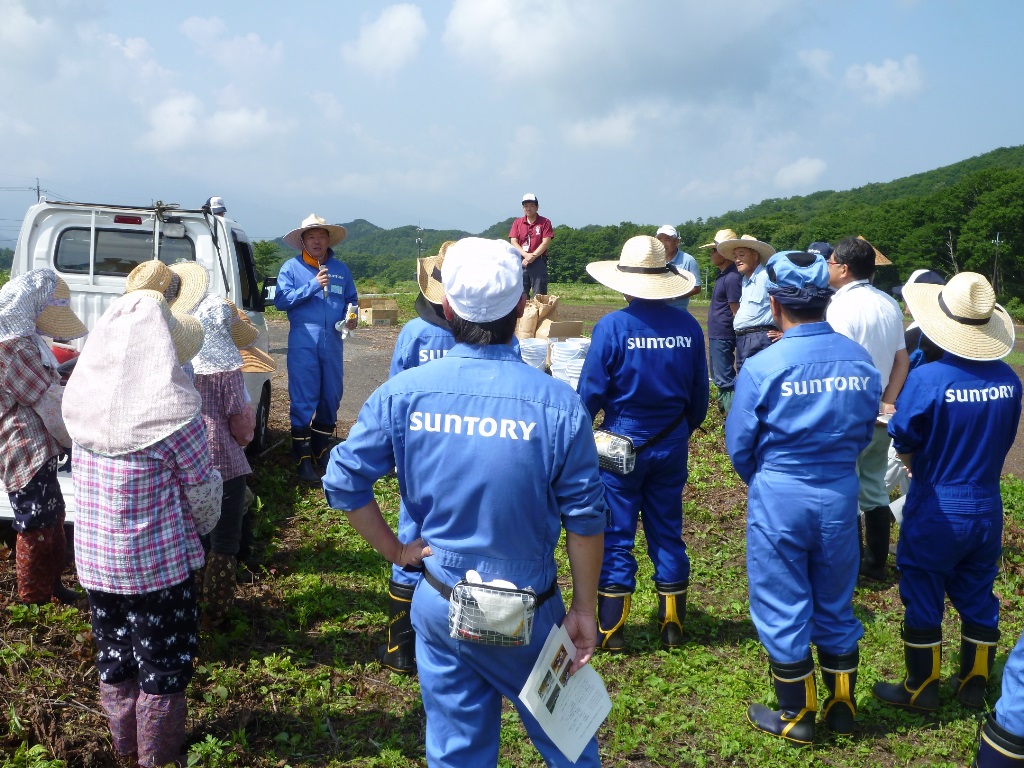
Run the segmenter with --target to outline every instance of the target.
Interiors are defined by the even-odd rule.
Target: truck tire
[[[270,387],[268,382],[264,387],[258,404],[256,408],[254,435],[253,439],[246,448],[248,458],[254,458],[268,448],[268,425],[270,409]]]

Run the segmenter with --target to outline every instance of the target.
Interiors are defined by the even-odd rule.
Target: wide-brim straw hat
[[[168,297],[166,290],[164,294],[172,310],[180,314],[191,314],[206,296],[208,290],[210,277],[205,267],[193,261],[179,261],[169,267],[172,274],[172,284],[167,290],[175,294]],[[177,292],[173,292],[174,283],[178,284]],[[174,280],[175,275],[178,279]]]
[[[172,311],[162,293],[147,289],[142,289],[137,292],[158,301],[176,351],[179,364],[183,364],[191,360],[198,353],[203,343],[203,330],[199,321],[193,317]]]
[[[692,290],[696,279],[687,271],[676,271],[674,267],[667,264],[664,246],[655,237],[640,235],[629,239],[623,246],[618,260],[595,262],[586,265],[587,272],[600,283],[627,296],[643,299],[669,299],[676,298]]]
[[[970,272],[961,272],[951,278],[944,286],[918,282],[903,285],[903,297],[923,333],[940,348],[957,356],[976,361],[989,361],[1002,359],[1013,349],[1015,332],[1012,319],[1003,307],[996,303],[994,290],[982,275]]]
[[[138,264],[128,275],[125,284],[125,294],[138,290],[153,290],[163,293],[167,290],[173,280],[173,274],[167,265],[155,258]]]
[[[738,237],[732,229],[722,229],[717,232],[712,241],[699,247],[703,248],[717,248],[719,244],[725,241],[730,240],[738,239]]]
[[[253,346],[245,348],[239,350],[243,363],[241,369],[243,373],[271,373],[275,371],[277,367],[273,357],[263,350]]]
[[[752,236],[746,234],[739,238],[722,241],[717,244],[717,250],[723,257],[730,261],[735,261],[735,257],[734,252],[736,248],[741,247],[749,248],[755,251],[759,254],[759,262],[764,265],[770,257],[776,253],[775,249],[767,243],[763,242]]]
[[[235,314],[230,328],[232,339],[237,348],[241,349],[252,345],[258,339],[259,331],[242,311],[237,309],[231,300],[225,300],[231,307]]]
[[[329,247],[333,247],[341,243],[347,237],[347,230],[344,226],[328,224],[324,218],[312,213],[302,221],[301,226],[291,231],[282,238],[286,244],[295,250],[303,251],[302,235],[305,231],[316,228],[327,230],[329,237]]]
[[[445,252],[456,241],[447,241],[441,245],[438,255],[417,259],[417,280],[420,291],[427,300],[434,304],[441,304],[444,296],[444,289],[441,279],[441,269],[443,264]]]
[[[54,293],[43,310],[36,319],[35,324],[37,331],[56,340],[70,340],[79,338],[85,335],[88,331],[85,325],[75,314],[70,306],[71,293],[69,287],[65,281],[58,276]]]

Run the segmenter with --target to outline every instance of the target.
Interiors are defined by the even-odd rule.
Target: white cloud
[[[800,62],[814,77],[824,80],[831,79],[829,68],[833,55],[831,52],[823,49],[811,49],[799,51],[797,55]]]
[[[141,144],[145,147],[159,152],[178,149],[186,146],[198,136],[202,103],[194,94],[179,94],[163,100],[149,111],[149,131],[141,138]]]
[[[270,45],[264,42],[258,34],[252,32],[231,37],[225,35],[227,27],[222,19],[215,17],[206,18],[198,17],[190,17],[181,24],[181,30],[190,41],[195,44],[201,55],[210,59],[226,72],[250,76],[266,68],[267,64],[278,65],[283,58],[284,47],[280,42]]]
[[[37,18],[28,11],[25,4],[16,0],[0,0],[0,18],[4,19],[0,27],[0,49],[5,59],[15,60],[25,55],[36,56],[40,53],[40,49],[49,45],[56,26],[50,18]]]
[[[603,116],[569,123],[565,131],[565,140],[573,149],[608,149],[629,147],[646,128],[661,123],[666,117],[667,110],[660,106],[652,104],[637,104],[627,107],[621,107]]]
[[[341,49],[342,58],[350,65],[375,77],[389,77],[396,74],[417,56],[421,44],[427,34],[427,26],[419,7],[411,4],[397,4],[385,8],[375,20],[363,26],[356,42],[344,44]]]
[[[275,124],[269,118],[266,109],[239,108],[227,110],[219,110],[207,116],[202,102],[195,94],[183,93],[166,98],[151,109],[148,116],[149,129],[140,139],[140,147],[159,153],[175,150],[199,148],[203,146],[232,150],[244,149],[288,130],[288,124]]]
[[[866,102],[881,106],[886,104],[899,97],[913,95],[923,89],[923,77],[917,55],[909,54],[900,63],[888,58],[880,65],[868,64],[851,66],[847,69],[845,80],[848,87],[858,92]]]
[[[334,94],[327,92],[318,92],[311,94],[310,98],[320,109],[325,120],[334,123],[339,123],[343,120],[345,113],[343,106],[337,99]]]
[[[787,190],[795,190],[811,188],[818,180],[827,168],[827,163],[819,158],[802,157],[792,163],[779,169],[775,174],[774,181],[777,187]]]

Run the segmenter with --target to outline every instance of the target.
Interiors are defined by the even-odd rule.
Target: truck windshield
[[[154,251],[153,234],[149,232],[97,229],[96,236],[94,275],[127,276],[139,263],[153,259]],[[90,228],[70,228],[61,232],[57,242],[55,264],[57,271],[73,273],[89,273],[90,237]],[[195,261],[195,246],[190,238],[169,238],[161,236],[159,259],[168,265],[183,260]]]

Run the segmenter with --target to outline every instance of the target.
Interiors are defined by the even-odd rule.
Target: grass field
[[[319,489],[296,487],[282,451],[260,466],[254,478],[264,568],[255,583],[244,585],[227,633],[203,636],[199,665],[190,691],[190,765],[274,768],[317,766],[423,767],[423,715],[417,680],[387,673],[374,660],[374,650],[384,635],[388,567],[325,502]],[[929,718],[889,709],[872,700],[868,692],[875,679],[894,679],[903,672],[900,626],[902,611],[894,575],[887,584],[858,586],[854,606],[865,627],[857,695],[860,703],[859,732],[851,737],[831,737],[822,726],[816,746],[798,750],[751,730],[744,717],[750,701],[772,702],[766,658],[749,619],[745,565],[745,487],[736,477],[724,452],[721,419],[714,413],[691,443],[684,530],[693,566],[684,646],[670,653],[659,648],[650,565],[640,538],[641,573],[626,636],[634,650],[626,656],[596,656],[593,664],[608,685],[614,708],[598,734],[605,766],[958,766],[970,762],[980,716],[961,708],[946,691],[938,714]],[[0,768],[111,765],[105,725],[96,700],[96,676],[87,613],[52,605],[38,610],[8,603],[0,627]],[[1008,477],[1003,486],[1007,520],[1003,568],[996,585],[1004,606],[996,678],[1024,622],[1024,483]],[[511,707],[506,707],[501,729],[501,766],[516,767],[541,765]],[[960,628],[950,608],[945,621],[944,675],[953,672]],[[380,480],[376,495],[393,524],[399,506],[396,480]],[[11,594],[12,562],[3,572],[2,594]],[[411,316],[411,301],[400,300],[405,316]],[[989,703],[999,695],[996,683],[989,688]],[[602,300],[579,294],[566,301]]]

